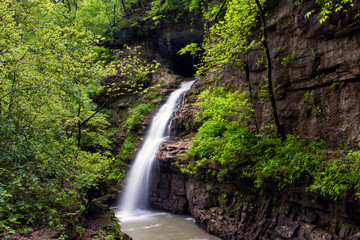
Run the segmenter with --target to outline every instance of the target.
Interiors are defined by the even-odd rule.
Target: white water
[[[181,87],[173,92],[171,94],[165,104],[160,109],[154,117],[151,123],[149,130],[142,146],[138,153],[130,170],[128,177],[127,177],[125,190],[121,197],[120,203],[118,207],[120,211],[117,215],[121,215],[123,219],[127,215],[132,215],[132,212],[137,209],[146,209],[148,200],[150,175],[153,163],[158,149],[161,143],[169,136],[170,130],[170,121],[176,112],[184,93],[190,89],[194,81],[182,83]]]
[[[173,92],[165,103],[154,117],[151,123],[150,128],[142,146],[136,157],[126,180],[126,188],[122,195],[115,214],[120,221],[122,230],[128,234],[135,240],[219,240],[219,238],[212,236],[195,224],[195,220],[191,217],[160,212],[145,210],[148,202],[150,175],[152,168],[159,146],[165,139],[169,137],[172,118],[175,114],[182,99],[183,94],[190,89],[194,81],[189,82],[184,82],[179,89]]]

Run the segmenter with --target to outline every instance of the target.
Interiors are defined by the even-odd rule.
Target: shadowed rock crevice
[[[177,74],[186,77],[191,77],[195,75],[196,69],[194,66],[198,60],[189,54],[185,54],[181,55],[178,52],[187,45],[191,43],[201,43],[203,39],[203,30],[191,30],[167,32],[161,35],[158,40],[158,50],[166,65]]]

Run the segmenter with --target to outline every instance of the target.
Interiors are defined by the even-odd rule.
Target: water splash
[[[171,121],[179,107],[184,93],[190,89],[194,82],[193,80],[189,82],[183,82],[180,88],[171,93],[168,99],[165,103],[159,110],[152,120],[150,127],[143,144],[136,157],[130,171],[126,181],[125,190],[122,195],[118,208],[121,214],[118,211],[118,215],[122,215],[123,219],[127,215],[131,215],[131,212],[137,209],[146,209],[148,200],[149,190],[150,175],[153,163],[160,145],[170,134]]]

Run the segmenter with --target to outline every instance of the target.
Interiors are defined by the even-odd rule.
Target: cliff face
[[[163,144],[158,153],[150,199],[153,207],[163,210],[180,213],[190,212],[199,224],[209,232],[222,238],[235,240],[240,239],[320,239],[327,239],[332,240],[349,239],[353,240],[360,239],[360,201],[355,199],[353,195],[348,195],[335,200],[307,191],[308,182],[298,182],[280,189],[274,182],[268,182],[260,189],[255,188],[251,179],[242,178],[240,173],[233,173],[221,182],[217,181],[216,177],[207,174],[208,169],[200,169],[198,176],[192,176],[182,173],[180,168],[183,163],[181,156],[186,150],[191,142],[192,133],[183,137],[178,137]],[[187,104],[181,107],[176,118],[176,132],[182,132],[186,129],[194,130],[195,126],[191,124],[196,113],[192,103],[195,99],[187,98]],[[201,83],[197,83],[197,88],[201,88]],[[197,91],[196,88],[190,91]]]
[[[222,238],[235,240],[240,239],[315,239],[349,239],[353,240],[360,239],[360,232],[358,228],[360,221],[360,202],[354,200],[354,196],[346,196],[336,201],[306,191],[306,182],[296,184],[279,189],[274,183],[268,182],[260,189],[256,189],[251,180],[242,178],[235,173],[220,183],[206,174],[207,169],[201,169],[197,177],[182,174],[175,162],[179,162],[177,158],[187,149],[190,139],[183,139],[170,141],[162,145],[158,157],[158,164],[155,171],[152,191],[150,199],[154,208],[179,213],[190,212],[199,224],[209,232]]]
[[[307,11],[314,8],[312,1],[304,1],[302,8],[297,8],[290,1],[268,1],[269,13],[268,17],[269,27],[269,46],[274,65],[273,76],[278,90],[276,94],[280,120],[285,129],[285,133],[293,133],[299,135],[308,140],[325,139],[331,147],[347,146],[360,147],[360,36],[360,20],[353,21],[353,15],[346,16],[337,14],[331,16],[329,20],[322,24],[319,23],[318,14],[314,14],[308,18],[304,17]],[[259,84],[266,74],[263,64],[258,64],[258,59],[265,56],[262,51],[252,51],[246,57],[250,69],[249,78],[255,93],[259,93],[261,88]],[[260,128],[268,121],[265,116],[269,105],[261,103],[259,98],[254,102],[258,124]],[[239,71],[234,81],[244,81],[246,74]],[[360,9],[360,4],[355,2],[354,13]]]
[[[280,119],[286,133],[293,133],[309,140],[325,139],[330,147],[335,148],[342,146],[360,147],[360,24],[359,20],[354,21],[351,15],[347,16],[334,15],[324,24],[319,24],[316,13],[308,19],[304,17],[306,12],[314,7],[312,1],[305,1],[302,8],[296,8],[292,2],[284,1],[268,1],[269,43],[274,64],[274,78],[277,88],[276,97]],[[179,157],[188,147],[192,136],[176,138],[163,144],[159,152],[151,196],[153,207],[174,212],[190,212],[202,226],[210,232],[225,239],[360,239],[358,227],[360,223],[360,202],[352,196],[345,196],[335,201],[325,197],[306,191],[307,182],[301,182],[279,189],[274,183],[270,182],[260,189],[256,189],[250,179],[244,179],[235,173],[220,183],[206,174],[207,169],[202,169],[197,177],[186,175],[179,170]],[[261,89],[260,83],[266,75],[265,65],[257,61],[264,56],[263,50],[250,52],[244,59],[249,65],[248,71],[242,71],[232,65],[222,71],[222,80],[235,87],[248,86],[248,79],[255,97],[253,101],[257,123],[260,128],[272,120],[266,116],[271,104],[262,102],[259,96]],[[177,118],[176,131],[185,135],[197,129],[193,122],[194,114],[193,99],[188,99],[187,104],[181,108]],[[355,1],[354,12],[360,9],[359,3]],[[193,91],[200,89],[202,84],[198,82]]]

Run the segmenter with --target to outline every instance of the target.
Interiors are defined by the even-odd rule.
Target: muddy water
[[[129,213],[117,212],[116,215],[120,220],[122,231],[126,233],[135,240],[219,240],[219,238],[210,235],[196,224],[194,219],[188,216],[171,214],[170,213],[140,210],[136,210]]]

